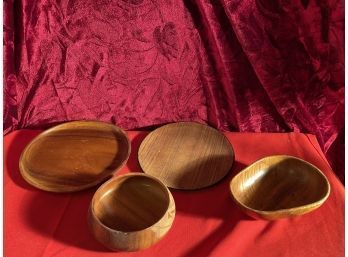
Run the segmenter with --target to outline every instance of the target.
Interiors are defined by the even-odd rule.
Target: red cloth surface
[[[344,0],[309,0],[277,1],[257,0],[253,1],[229,0],[80,0],[68,1],[44,0],[40,1],[20,0],[4,0],[4,93],[5,99],[4,118],[5,132],[23,128],[43,128],[53,123],[71,120],[89,119],[113,122],[125,129],[136,129],[176,121],[188,120],[202,122],[224,131],[259,132],[299,132],[315,134],[324,152],[339,175],[343,178],[343,143],[339,141],[333,145],[339,134],[343,137],[344,51]]]
[[[19,155],[25,146],[39,131],[22,130],[8,134],[4,140],[4,219],[4,249],[6,257],[37,257],[76,257],[129,256],[164,257],[256,257],[329,257],[344,256],[344,188],[329,166],[314,136],[309,134],[291,133],[285,134],[229,133],[225,134],[234,147],[236,160],[231,172],[220,182],[212,187],[196,191],[187,191],[171,190],[175,200],[177,212],[172,228],[160,242],[148,249],[139,252],[129,253],[120,252],[116,253],[110,252],[94,240],[87,227],[86,215],[89,204],[96,187],[82,192],[65,194],[48,193],[33,188],[21,178],[18,168]],[[229,183],[232,177],[244,167],[261,158],[272,154],[287,154],[299,157],[312,163],[322,170],[331,184],[331,193],[328,199],[318,210],[300,217],[275,221],[254,220],[245,215],[232,201],[229,191]],[[131,171],[136,172],[140,171],[136,157],[139,145],[147,132],[128,132],[132,142],[132,152],[128,163],[118,174]]]

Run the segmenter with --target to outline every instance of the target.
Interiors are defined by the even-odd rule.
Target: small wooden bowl
[[[155,178],[142,173],[133,173],[116,177],[106,182],[98,189],[94,195],[90,205],[88,217],[89,225],[96,239],[108,248],[115,251],[135,251],[147,248],[159,241],[168,232],[172,225],[175,215],[175,205],[174,200],[170,192],[162,182]]]
[[[317,168],[311,164],[303,160],[289,156],[282,155],[278,156],[272,156],[261,159],[243,170],[232,179],[230,186],[232,197],[239,206],[249,215],[255,218],[261,218],[271,220],[305,214],[314,210],[321,206],[328,197],[330,192],[330,186],[328,181],[324,174]]]
[[[108,123],[93,121],[75,121],[61,124],[51,128],[43,132],[36,137],[27,145],[22,154],[20,159],[19,166],[22,177],[30,184],[42,190],[54,192],[70,192],[82,190],[96,185],[109,178],[125,164],[130,154],[131,146],[130,142],[125,132],[121,128]]]

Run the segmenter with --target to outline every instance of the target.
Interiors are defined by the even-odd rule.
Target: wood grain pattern
[[[271,220],[305,214],[314,210],[322,205],[329,195],[330,191],[330,186],[328,181],[324,174],[317,168],[311,164],[301,159],[289,156],[282,155],[278,156],[272,156],[261,159],[243,170],[232,179],[230,185],[231,194],[236,203],[248,214],[253,217],[267,219]]]
[[[138,160],[144,172],[160,179],[168,187],[179,189],[197,189],[209,186],[221,180],[228,172],[231,168],[234,160],[234,152],[232,146],[223,134],[212,128],[201,124],[190,122],[180,122],[166,125],[159,128],[150,133],[144,140],[140,146],[138,154]]]
[[[157,179],[142,173],[132,173],[116,177],[104,183],[96,192],[90,205],[88,219],[90,228],[96,239],[108,248],[112,250],[135,251],[147,248],[156,243],[168,232],[172,225],[175,215],[175,205],[174,200],[171,194],[164,184]]]
[[[62,124],[51,128],[40,134],[29,143],[22,153],[19,164],[21,174],[26,181],[37,188],[48,191],[59,192],[67,192],[76,191],[91,187],[109,178],[115,172],[126,163],[130,153],[130,143],[128,138],[123,130],[111,124],[93,121],[76,121]]]

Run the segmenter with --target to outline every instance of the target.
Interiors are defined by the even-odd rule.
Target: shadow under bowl
[[[232,179],[230,185],[230,189],[232,197],[239,207],[251,217],[271,220],[300,215],[313,211],[322,205],[328,197],[330,192],[330,185],[324,174],[317,168],[311,164],[301,159],[289,156],[280,155],[278,156],[272,156],[264,158],[254,163],[243,170]]]
[[[145,174],[139,173],[132,173],[116,177],[106,182],[98,189],[93,197],[89,210],[88,220],[92,232],[97,240],[110,249],[116,251],[135,251],[147,248],[156,243],[168,232],[172,225],[175,215],[175,205],[174,200],[170,192],[164,184],[157,179]]]

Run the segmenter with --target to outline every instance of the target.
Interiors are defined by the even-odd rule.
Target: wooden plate
[[[234,152],[231,145],[225,136],[214,129],[205,125],[191,122],[182,122],[178,123],[174,123],[163,126],[155,130],[148,135],[141,144],[138,153],[138,160],[144,172],[158,178],[168,187],[179,189],[197,189],[209,186],[221,180],[228,172],[231,168],[234,160]]]
[[[317,168],[311,164],[301,159],[290,156],[282,155],[270,156],[262,159],[254,163],[243,170],[231,180],[230,187],[232,197],[239,207],[252,217],[271,220],[300,215],[310,212],[320,207],[328,197],[330,192],[330,185],[324,174]]]
[[[126,163],[130,153],[130,143],[128,138],[123,130],[111,124],[93,121],[76,121],[62,124],[45,131],[32,140],[22,153],[19,164],[21,174],[26,181],[37,188],[48,191],[57,192],[69,192],[76,191],[91,187],[109,178],[115,172]]]

